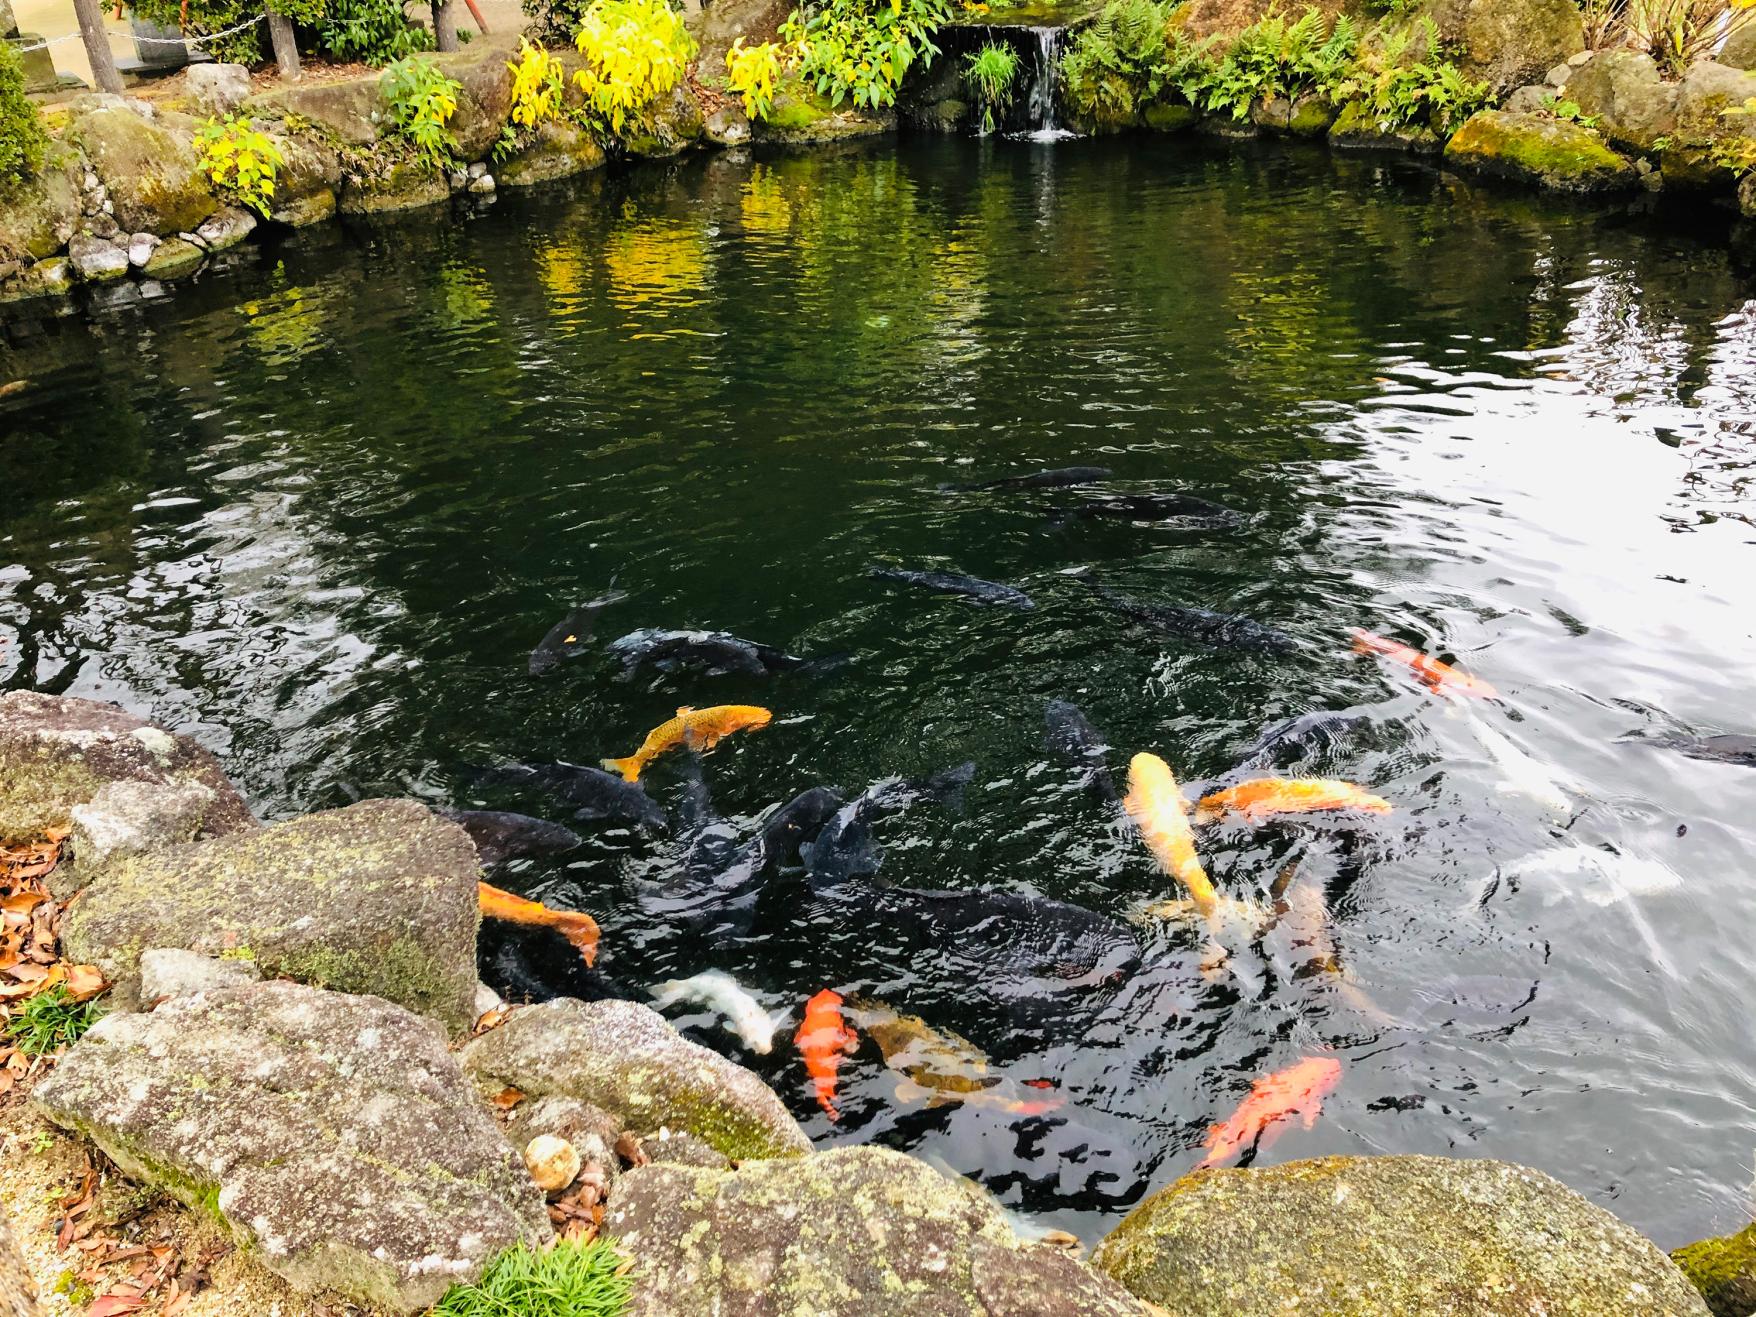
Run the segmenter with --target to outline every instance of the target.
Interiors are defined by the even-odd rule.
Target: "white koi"
[[[652,990],[655,1008],[662,1009],[685,1002],[701,1005],[726,1017],[731,1028],[749,1049],[760,1054],[767,1054],[773,1049],[774,1021],[760,1003],[729,974],[712,969],[683,980],[673,980],[658,984]]]

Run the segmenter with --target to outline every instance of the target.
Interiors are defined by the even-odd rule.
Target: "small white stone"
[[[568,1141],[551,1135],[539,1135],[528,1143],[524,1151],[524,1160],[534,1182],[548,1194],[566,1188],[580,1173],[581,1159],[575,1147]]]

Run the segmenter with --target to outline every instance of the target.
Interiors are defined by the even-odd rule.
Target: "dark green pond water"
[[[759,1069],[822,1142],[883,1140],[980,1176],[1015,1207],[1088,1234],[1185,1168],[1258,1075],[1325,1053],[1344,1070],[1313,1129],[1289,1128],[1258,1163],[1326,1153],[1428,1152],[1502,1157],[1542,1167],[1671,1245],[1745,1220],[1756,1082],[1749,1018],[1756,973],[1756,771],[1617,741],[1629,731],[1756,732],[1755,289],[1719,233],[1494,194],[1410,166],[1150,143],[903,143],[832,157],[696,160],[511,199],[469,222],[316,232],[258,250],[168,297],[11,328],[0,376],[29,382],[0,404],[0,684],[111,699],[203,739],[267,817],[394,793],[567,817],[543,796],[472,787],[474,765],[623,754],[681,703],[763,702],[776,725],[729,740],[705,760],[717,809],[741,822],[801,790],[976,762],[961,812],[923,805],[882,825],[886,882],[1041,893],[1122,918],[1173,891],[1114,813],[1044,748],[1044,703],[1075,700],[1114,745],[1113,766],[1152,749],[1189,780],[1224,774],[1265,722],[1316,709],[1367,715],[1295,771],[1355,780],[1395,803],[1338,852],[1333,823],[1203,831],[1202,858],[1228,893],[1257,896],[1290,859],[1329,899],[1332,937],[1360,992],[1345,991],[1284,936],[1232,949],[1240,973],[1203,977],[1201,936],[1178,924],[1140,927],[1143,968],[1074,1011],[1038,1024],[995,1023],[931,956],[815,907],[783,873],[747,944],[686,937],[641,899],[678,862],[675,845],[600,826],[577,853],[501,880],[602,919],[605,972],[630,990],[718,966],[789,1018],[770,1057],[750,1057],[704,1013],[684,1018],[692,1035]],[[1050,1080],[1048,1116],[905,1101],[870,1042],[842,1070],[840,1123],[821,1114],[790,1039],[802,1001],[825,986],[872,995],[968,1036],[1009,1080]],[[556,618],[615,579],[630,597],[603,615],[600,640],[643,626],[717,627],[804,654],[854,653],[838,672],[761,681],[647,673],[628,683],[600,651],[532,680],[526,657]],[[1204,534],[1050,515],[1078,491],[942,494],[937,485],[1081,463],[1113,467],[1118,491],[1187,490],[1243,512],[1240,529]],[[1252,616],[1297,640],[1285,655],[1203,648],[1129,624],[1088,585]],[[1467,718],[1347,643],[1359,625],[1453,658],[1502,692]],[[968,572],[1028,590],[1034,612],[988,608],[867,578],[872,563]],[[1569,799],[1564,816],[1506,786],[1491,737],[1510,739]],[[499,943],[534,976],[573,982],[551,947]],[[650,770],[655,797],[676,800],[676,756]]]

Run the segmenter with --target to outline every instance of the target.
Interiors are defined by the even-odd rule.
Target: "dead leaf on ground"
[[[509,1111],[525,1100],[526,1095],[521,1091],[513,1087],[508,1087],[503,1089],[491,1099],[492,1103],[498,1110]]]

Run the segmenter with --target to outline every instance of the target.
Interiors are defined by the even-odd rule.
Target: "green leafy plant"
[[[222,120],[210,117],[198,135],[200,166],[220,191],[265,217],[271,210],[278,170],[285,162],[283,153],[272,139],[252,126],[249,120],[233,114]]]
[[[1337,90],[1337,98],[1357,98],[1384,131],[1429,130],[1447,137],[1467,118],[1492,103],[1492,85],[1468,80],[1447,56],[1432,18],[1424,17],[1413,26],[1388,35],[1375,47],[1364,48]],[[1416,56],[1416,37],[1422,54]]]
[[[680,15],[663,0],[594,0],[584,16],[576,38],[576,47],[586,59],[586,67],[574,74],[574,81],[584,95],[589,112],[619,137],[627,124],[653,102],[676,88],[697,48]]]
[[[795,9],[782,27],[781,36],[796,47],[802,77],[838,107],[845,99],[866,110],[892,106],[905,73],[918,61],[926,68],[941,53],[931,38],[952,14],[950,0],[826,0],[809,10]]]
[[[1622,0],[1609,35],[1650,54],[1666,71],[1680,76],[1695,60],[1710,55],[1727,36],[1756,19],[1756,0]]]
[[[626,1261],[603,1240],[585,1244],[561,1241],[545,1252],[533,1252],[523,1246],[499,1254],[475,1285],[452,1287],[433,1311],[433,1317],[619,1317],[628,1307],[631,1290]]]
[[[519,58],[506,64],[513,75],[512,102],[508,118],[493,149],[493,158],[498,162],[532,140],[535,128],[543,122],[562,117],[565,86],[565,70],[560,58],[522,37]]]
[[[404,57],[433,49],[433,37],[426,29],[407,20],[400,0],[326,0],[317,28],[319,43],[338,60],[356,60],[379,68]]]
[[[37,1057],[49,1055],[77,1041],[102,1014],[102,1007],[95,1001],[77,1001],[63,986],[57,985],[25,1000],[5,1022],[4,1031],[18,1049],[28,1057]]]
[[[412,143],[418,152],[437,167],[443,169],[453,165],[456,143],[447,126],[455,111],[461,84],[443,73],[430,57],[410,55],[394,62],[381,75],[380,84],[398,133]]]
[[[728,88],[741,97],[746,115],[753,120],[766,120],[771,112],[774,89],[780,74],[783,48],[774,42],[765,42],[749,47],[744,47],[743,38],[739,36],[728,50],[725,57]]]
[[[966,58],[963,79],[965,85],[981,107],[983,132],[992,133],[996,125],[996,114],[1003,114],[1011,102],[1020,61],[1017,51],[1009,45],[990,42]]]
[[[1564,99],[1552,94],[1544,97],[1543,103],[1546,110],[1554,117],[1561,120],[1577,123],[1585,127],[1594,127],[1598,121],[1598,116],[1586,116],[1577,101]]]
[[[16,184],[37,171],[41,166],[47,146],[47,137],[41,125],[36,107],[25,96],[21,59],[8,43],[0,39],[0,190]]]
[[[1729,171],[1740,180],[1756,171],[1756,136],[1749,135],[1742,124],[1727,125],[1729,131],[1714,137],[1710,155],[1715,165]],[[1741,120],[1756,117],[1756,96],[1745,101],[1742,105],[1729,108],[1722,112],[1721,119]],[[1671,144],[1667,141],[1661,149],[1666,149]]]
[[[134,16],[172,32],[182,31],[188,37],[210,37],[223,31],[230,34],[204,43],[201,47],[219,61],[254,65],[264,61],[266,49],[266,24],[257,23],[235,32],[228,31],[260,15],[263,9],[262,0],[189,0],[186,9],[182,0],[129,0],[128,7]]]
[[[1343,14],[1332,27],[1318,10],[1310,9],[1293,23],[1273,14],[1240,32],[1223,58],[1203,69],[1194,67],[1179,80],[1181,90],[1191,102],[1211,113],[1229,113],[1235,120],[1245,119],[1255,101],[1279,97],[1289,98],[1312,93],[1331,95],[1341,86],[1359,46],[1358,28]]]
[[[1175,6],[1174,0],[1108,0],[1096,18],[1079,32],[1060,61],[1059,74],[1066,101],[1079,116],[1100,125],[1117,126],[1132,123],[1141,111],[1162,99],[1169,88],[1185,83],[1196,86],[1209,70],[1208,45],[1168,37],[1166,25]]]

